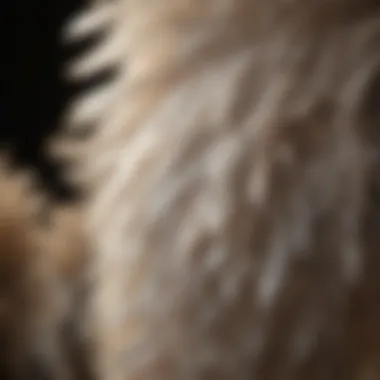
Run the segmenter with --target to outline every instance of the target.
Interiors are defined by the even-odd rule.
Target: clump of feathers
[[[93,9],[73,23],[70,36],[76,38],[103,31],[101,46],[88,54],[72,70],[73,76],[86,76],[110,66],[117,72],[112,81],[74,104],[66,134],[92,126],[92,137],[62,144],[64,155],[75,161],[73,180],[87,190],[86,218],[94,253],[91,267],[93,282],[89,313],[95,348],[95,367],[98,379],[267,379],[374,379],[380,376],[379,337],[379,234],[378,167],[380,149],[378,115],[380,62],[380,7],[378,1],[319,1],[184,0],[149,2],[121,0],[95,3]]]
[[[166,0],[151,2],[137,0],[95,1],[92,8],[73,23],[67,38],[79,39],[103,31],[99,48],[89,52],[70,72],[75,77],[88,77],[111,66],[116,75],[97,92],[91,91],[68,112],[68,125],[54,150],[73,163],[72,181],[82,187],[86,196],[81,204],[79,224],[70,232],[58,221],[42,252],[55,252],[68,306],[73,304],[72,289],[87,283],[79,314],[71,313],[76,337],[92,337],[86,363],[96,380],[183,380],[187,379],[324,380],[374,380],[380,377],[380,269],[379,138],[380,66],[380,2],[371,0],[295,1],[271,0]],[[78,237],[73,246],[60,246],[61,231]],[[81,130],[91,131],[80,139]]]

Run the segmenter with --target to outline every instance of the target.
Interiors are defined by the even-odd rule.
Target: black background
[[[36,168],[48,190],[60,198],[66,198],[70,196],[70,192],[60,179],[61,168],[47,157],[44,142],[57,128],[68,101],[79,90],[64,79],[63,70],[64,66],[72,59],[73,51],[62,43],[61,33],[63,27],[71,15],[83,7],[83,1],[75,0],[41,0],[37,1],[27,0],[19,1],[15,0],[3,1],[0,12],[1,24],[1,90],[2,94],[1,107],[0,140],[1,145],[11,147],[18,164]]]

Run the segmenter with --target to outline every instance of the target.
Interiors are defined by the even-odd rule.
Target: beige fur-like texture
[[[43,251],[51,257],[54,272],[64,296],[64,305],[62,309],[62,316],[63,322],[59,333],[60,343],[63,348],[67,365],[70,370],[71,379],[84,380],[91,379],[91,369],[88,363],[88,358],[91,352],[85,318],[89,287],[87,272],[88,261],[90,257],[84,231],[83,218],[81,206],[75,203],[67,205],[63,204],[52,205],[50,209],[50,218],[48,226],[45,230],[43,242]]]
[[[34,183],[31,173],[15,173],[9,160],[3,156],[1,161],[0,188],[0,276],[1,283],[0,292],[1,305],[0,320],[1,336],[0,340],[1,352],[1,378],[8,379],[28,379],[42,362],[47,366],[44,370],[49,370],[48,366],[59,366],[61,360],[58,345],[56,345],[57,327],[60,311],[60,294],[52,272],[52,267],[48,256],[43,256],[42,245],[42,234],[44,222],[43,206],[45,202],[38,189],[33,189]]]
[[[79,279],[85,281],[82,271],[87,251],[83,238],[79,207],[65,207],[49,202],[42,189],[38,187],[36,175],[31,171],[16,169],[9,158],[3,154],[0,159],[0,378],[4,380],[35,380],[39,379],[64,380],[85,379],[80,372],[80,359],[73,360],[72,355],[74,348],[81,353],[80,358],[84,358],[85,337],[81,330],[79,320],[83,320],[78,302],[75,298],[82,286]],[[70,335],[69,323],[75,324],[76,328]]]
[[[75,145],[75,138],[64,146],[75,159],[76,174],[87,193],[85,225],[95,254],[91,267],[93,285],[89,321],[96,352],[93,361],[98,380],[328,380],[374,380],[380,378],[380,276],[379,133],[380,69],[380,2],[372,0],[156,0],[120,0],[93,4],[95,9],[75,23],[71,31],[74,38],[100,30],[106,31],[100,46],[73,69],[73,75],[89,75],[109,65],[115,67],[116,77],[97,94],[90,94],[73,109],[73,127],[67,129],[68,134],[93,124],[93,136]]]

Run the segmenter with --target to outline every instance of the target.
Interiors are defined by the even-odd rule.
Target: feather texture
[[[95,28],[105,29],[106,35],[98,50],[78,65],[76,71],[87,76],[111,64],[118,73],[99,95],[88,95],[69,121],[71,125],[93,124],[93,136],[73,149],[66,145],[76,164],[76,176],[87,191],[85,221],[95,253],[91,267],[94,285],[89,314],[96,352],[94,362],[98,379],[116,380],[255,379],[371,380],[380,377],[379,276],[380,206],[372,190],[376,181],[380,142],[371,138],[379,126],[366,106],[371,100],[369,90],[380,74],[380,3],[371,0],[297,1],[269,0],[166,0],[158,1],[122,0],[96,3],[96,16],[74,28],[73,35],[92,33]],[[359,337],[366,337],[366,344],[358,351]]]

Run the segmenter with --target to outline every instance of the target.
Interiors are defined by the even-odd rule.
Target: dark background
[[[39,174],[47,189],[59,198],[71,197],[71,192],[60,178],[61,174],[61,167],[48,158],[44,146],[44,142],[57,128],[68,100],[78,93],[78,89],[64,79],[63,68],[73,56],[73,49],[64,45],[61,41],[62,28],[72,14],[82,8],[84,1],[76,0],[20,0],[3,1],[0,12],[1,24],[1,88],[2,96],[1,107],[0,142],[1,146],[11,147],[18,164],[23,167],[27,166],[37,168]]]

